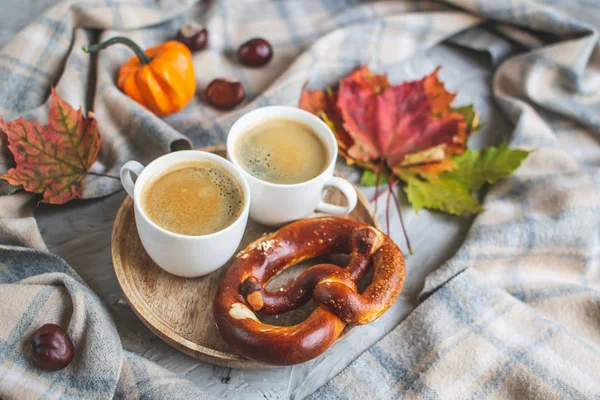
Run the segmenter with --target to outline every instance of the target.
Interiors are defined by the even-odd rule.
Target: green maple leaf
[[[398,169],[394,171],[405,183],[404,190],[407,195],[408,200],[416,211],[425,208],[443,211],[455,215],[461,215],[467,213],[479,213],[485,210],[473,196],[473,191],[479,188],[486,183],[492,184],[512,173],[528,155],[527,151],[509,149],[505,144],[497,148],[490,147],[481,151],[469,150],[462,154],[453,158],[458,168],[443,173],[436,179],[429,179],[405,169]]]
[[[499,180],[508,176],[517,168],[530,152],[517,149],[510,149],[505,143],[497,147],[489,147],[481,151],[469,150],[460,155],[452,158],[458,168],[442,173],[440,179],[452,179],[457,181],[470,190],[474,190],[478,189],[486,183],[493,184]]]
[[[401,173],[401,179],[405,181],[404,190],[410,203],[416,212],[423,208],[433,209],[456,215],[461,215],[467,213],[478,213],[484,211],[483,207],[477,201],[469,190],[459,182],[452,179],[440,179],[428,180],[419,176],[406,171]]]

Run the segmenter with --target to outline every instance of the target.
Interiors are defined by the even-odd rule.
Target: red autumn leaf
[[[316,114],[329,124],[337,138],[341,154],[351,163],[355,163],[375,171],[382,162],[390,169],[410,167],[414,170],[420,168],[424,173],[435,174],[454,167],[450,155],[462,153],[466,148],[466,142],[473,127],[465,118],[464,114],[450,107],[455,95],[446,91],[443,84],[438,78],[439,67],[422,79],[393,86],[388,81],[386,76],[373,74],[367,66],[363,66],[342,79],[337,90],[329,94],[318,90],[303,92],[300,107]]]
[[[386,87],[378,93],[379,87],[367,86],[350,76],[342,81],[339,89],[337,106],[344,118],[344,127],[354,140],[354,144],[347,152],[356,159],[366,159],[383,158],[390,168],[400,164],[407,154],[418,152],[443,144],[453,145],[456,136],[460,136],[461,124],[465,122],[462,115],[449,111],[449,103],[445,102],[443,87],[440,95],[439,86],[425,85],[428,81],[437,80],[437,68],[431,76],[417,81],[403,83],[399,85]],[[431,93],[426,92],[427,87],[438,89]]]
[[[25,191],[43,194],[43,203],[62,204],[74,198],[82,197],[87,172],[95,161],[101,146],[101,141],[95,119],[85,119],[80,110],[75,110],[52,89],[49,110],[48,125],[44,126],[21,118],[7,123],[0,117],[0,128],[7,134],[10,150],[17,166],[0,177],[15,185],[22,185]]]

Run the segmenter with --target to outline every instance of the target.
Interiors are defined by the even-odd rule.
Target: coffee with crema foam
[[[197,236],[210,234],[221,230],[232,224],[239,216],[243,210],[244,198],[243,189],[236,179],[224,168],[217,164],[209,161],[191,161],[175,164],[167,171],[150,182],[146,184],[142,192],[142,207],[150,219],[161,228],[177,234]]]
[[[316,133],[308,126],[295,120],[287,119],[270,119],[255,126],[241,134],[234,147],[235,157],[239,165],[251,175],[263,181],[280,184],[296,184],[310,180],[321,174],[326,168],[329,163],[329,152],[327,147]]]

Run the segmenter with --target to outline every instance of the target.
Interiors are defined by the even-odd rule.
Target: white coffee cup
[[[129,161],[120,169],[120,178],[125,189],[134,201],[134,207],[135,219],[139,236],[146,251],[155,263],[168,272],[183,277],[198,277],[212,272],[225,264],[234,253],[241,242],[246,226],[249,212],[250,200],[250,189],[240,169],[222,157],[207,152],[190,150],[174,152],[160,157],[145,167],[137,161]],[[165,230],[153,222],[146,214],[141,203],[141,195],[145,185],[154,178],[165,173],[175,164],[187,161],[209,161],[219,165],[227,170],[237,181],[243,189],[244,203],[242,212],[232,224],[221,230],[211,234],[196,236],[178,234]],[[131,173],[137,175],[137,181],[133,182]]]
[[[250,218],[264,225],[275,226],[306,217],[317,211],[335,215],[342,215],[349,214],[357,204],[357,195],[353,186],[346,180],[333,176],[337,157],[337,145],[335,137],[327,125],[314,115],[298,108],[282,106],[269,106],[254,110],[238,119],[230,129],[227,140],[227,158],[241,170],[249,185],[251,193]],[[235,155],[235,147],[238,138],[250,129],[267,121],[275,118],[290,119],[303,123],[312,129],[322,140],[329,150],[329,162],[326,168],[321,174],[310,180],[295,184],[278,184],[264,181],[253,176],[242,168]],[[333,205],[322,200],[323,190],[327,187],[335,187],[343,193],[347,200],[347,206]]]

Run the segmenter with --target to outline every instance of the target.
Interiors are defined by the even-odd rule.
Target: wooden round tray
[[[149,329],[166,342],[178,350],[198,359],[221,366],[246,369],[265,369],[273,366],[249,360],[237,354],[223,341],[218,332],[212,314],[212,304],[219,280],[230,264],[231,260],[223,267],[208,275],[198,278],[181,278],[164,271],[153,262],[144,250],[138,235],[134,217],[133,200],[128,196],[120,208],[115,221],[112,236],[112,256],[115,272],[124,294],[133,310]],[[292,280],[306,267],[317,263],[330,261],[342,266],[346,260],[334,255],[307,261],[280,274],[269,283],[268,288],[274,289],[285,285]],[[310,303],[300,308],[278,316],[260,317],[263,321],[278,325],[291,325],[303,321],[315,306]],[[361,193],[357,191],[359,201],[351,216],[379,228],[378,222],[373,219],[369,203]],[[249,220],[240,248],[261,236],[274,230]],[[331,190],[326,195],[326,200],[334,204],[341,204],[346,199],[336,190]],[[198,149],[225,156],[225,145]],[[340,338],[347,334],[347,330]]]

